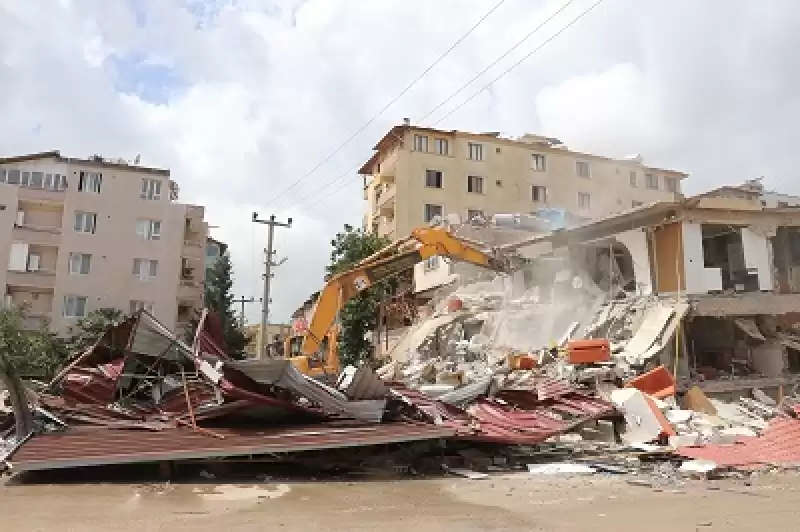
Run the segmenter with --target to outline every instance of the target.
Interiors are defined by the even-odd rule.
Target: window
[[[65,295],[64,298],[63,312],[62,313],[64,317],[71,317],[80,318],[86,316],[87,297],[74,295]]]
[[[483,219],[484,219],[484,212],[481,210],[468,209],[467,214],[467,222],[469,222],[476,218]]]
[[[547,198],[546,187],[542,186],[534,185],[532,188],[532,201],[537,202],[546,202]]]
[[[97,172],[88,172],[80,171],[79,177],[78,190],[80,191],[96,193],[100,193],[102,181],[102,174]]]
[[[440,205],[426,204],[424,208],[424,221],[427,223],[431,222],[435,217],[443,218],[443,207]]]
[[[537,154],[532,154],[531,163],[531,170],[542,172],[546,171],[546,159],[545,155]]]
[[[30,172],[26,171],[22,171],[20,184],[24,186],[28,186],[30,181]]]
[[[0,168],[0,182],[6,183],[6,170],[2,168]]]
[[[156,277],[158,261],[157,260],[139,259],[134,259],[133,264],[133,274],[143,281],[147,281]]]
[[[576,172],[579,177],[586,178],[590,178],[590,166],[588,162],[582,161],[576,161]]]
[[[142,181],[142,185],[140,197],[143,199],[154,200],[159,200],[161,191],[161,181],[153,179],[143,178]]]
[[[447,139],[437,138],[434,141],[435,149],[436,153],[442,155],[449,155],[449,143]]]
[[[59,191],[67,188],[66,175],[45,173],[42,181],[41,188],[46,189],[50,189]],[[32,180],[36,179],[35,172]],[[30,186],[34,186],[33,184]]]
[[[468,176],[467,191],[471,193],[483,194],[484,190],[484,181],[483,177],[475,176]]]
[[[96,227],[96,222],[97,214],[79,211],[75,211],[74,230],[78,232],[95,233]]]
[[[788,208],[789,206],[789,202],[779,201],[777,203],[777,208]],[[764,203],[766,202],[762,202],[762,204]]]
[[[629,183],[631,187],[636,188],[637,186],[637,176],[636,172],[631,171],[629,177]]]
[[[502,180],[496,180],[496,186],[502,188]]]
[[[590,209],[590,196],[588,193],[580,192],[578,194],[578,208],[585,211]]]
[[[643,204],[643,202],[634,200],[632,202],[632,207],[635,208],[641,207]]]
[[[439,268],[439,256],[432,256],[425,260],[423,264],[424,271],[431,271]]]
[[[41,172],[32,172],[29,185],[34,188],[42,188],[44,179],[44,174]]]
[[[421,152],[428,152],[428,137],[424,135],[414,135],[414,150]]]
[[[147,301],[131,300],[129,310],[131,315],[138,311],[143,310],[147,312],[152,314],[154,303],[151,301]]]
[[[649,189],[658,189],[658,178],[656,175],[652,174],[645,174],[646,182],[646,187]]]
[[[441,171],[435,170],[426,170],[426,187],[439,188],[443,188],[443,176]]]
[[[79,274],[83,275],[87,275],[90,273],[91,263],[91,254],[88,254],[76,252],[71,252],[69,255],[69,273],[75,275]]]
[[[136,226],[136,234],[141,238],[145,240],[160,240],[161,221],[155,220],[138,220]]]
[[[664,184],[666,190],[673,193],[678,192],[678,180],[674,178],[668,177],[664,177]]]
[[[468,143],[468,155],[469,159],[477,161],[483,161],[483,145],[478,143]]]
[[[20,184],[21,174],[19,170],[13,169],[9,169],[7,175],[7,184]]]

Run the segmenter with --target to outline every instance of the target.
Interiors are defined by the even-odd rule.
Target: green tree
[[[112,308],[101,308],[91,312],[70,327],[68,331],[70,335],[66,342],[67,348],[71,354],[75,355],[83,351],[97,342],[109,328],[117,324],[126,318],[126,315],[120,310]]]
[[[67,361],[69,354],[64,342],[48,331],[46,327],[39,329],[27,329],[24,322],[26,315],[26,308],[5,308],[0,310],[0,350],[21,376],[48,379]]]
[[[211,269],[207,270],[207,276],[205,282],[204,302],[206,307],[217,314],[221,322],[224,339],[228,349],[228,354],[236,358],[244,358],[244,348],[251,339],[242,329],[235,313],[233,302],[234,297],[232,293],[233,279],[233,270],[229,255],[225,253],[218,258]],[[190,344],[193,340],[199,318],[199,312],[190,322],[186,332],[186,339]]]
[[[357,365],[368,361],[372,354],[372,347],[367,338],[367,333],[375,329],[379,305],[389,288],[387,281],[381,281],[347,302],[339,313],[341,328],[338,343],[339,352],[342,363]],[[357,263],[378,251],[391,242],[387,239],[345,224],[343,231],[338,233],[331,242],[332,248],[329,265],[326,269],[327,278],[338,273],[349,270]]]

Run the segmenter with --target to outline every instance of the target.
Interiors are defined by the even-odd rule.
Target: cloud
[[[369,157],[372,144],[403,117],[420,118],[567,1],[563,0],[508,0],[461,45],[381,117],[310,176],[305,174],[386,104],[498,0],[126,0],[0,2],[0,113],[4,117],[0,148],[3,154],[55,149],[78,157],[94,153],[131,158],[141,152],[143,163],[170,167],[181,188],[181,201],[204,204],[215,236],[230,243],[236,277],[235,294],[259,298],[264,227],[250,223],[251,212],[295,219],[291,229],[276,229],[276,250],[289,261],[275,272],[273,319],[282,320],[321,284],[331,238],[346,222],[359,226],[363,210],[361,180],[352,170]],[[796,91],[800,48],[795,30],[800,19],[800,2],[772,0],[768,7],[744,0],[720,3],[677,0],[667,3],[608,0],[439,125],[449,128],[550,134],[577,148],[617,155],[641,153],[647,162],[692,172],[688,188],[695,191],[764,174],[767,185],[800,193],[792,155],[800,121],[800,92]],[[433,116],[434,121],[542,42],[590,4],[590,0],[577,0],[561,15]],[[258,320],[258,308],[251,304],[247,317]],[[275,197],[296,181],[297,185],[273,202]]]

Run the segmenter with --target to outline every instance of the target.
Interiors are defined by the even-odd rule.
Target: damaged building
[[[756,183],[738,187],[725,187],[681,201],[650,204],[623,213],[503,246],[508,249],[547,245],[552,248],[541,260],[558,260],[586,276],[588,281],[611,302],[605,307],[606,316],[626,317],[630,326],[675,335],[664,339],[659,359],[675,370],[682,385],[693,381],[709,392],[731,392],[756,386],[777,389],[795,384],[800,378],[800,337],[796,336],[800,318],[800,210],[785,201],[769,203]],[[636,336],[635,331],[623,330],[619,334]]]

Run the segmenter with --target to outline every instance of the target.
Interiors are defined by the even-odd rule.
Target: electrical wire
[[[398,94],[387,103],[373,116],[353,133],[341,144],[308,172],[296,180],[276,196],[269,200],[265,206],[267,207],[283,196],[319,169],[351,142],[420,81],[434,68],[442,61],[460,44],[470,35],[495,11],[507,0],[501,0],[491,8],[464,34],[458,39],[442,54],[438,57],[420,74],[413,80]]]
[[[554,34],[532,50],[488,83],[483,86],[433,124],[435,126],[470,102],[481,93],[513,70],[585,16],[605,0],[598,0]],[[359,166],[356,165],[308,195],[295,202],[285,209],[285,211],[304,202],[334,184],[349,176]],[[503,54],[500,59],[506,56],[534,33],[540,29],[573,2],[574,0],[568,2],[522,39]],[[437,110],[468,86],[483,73],[493,66],[498,62],[494,61],[480,73],[453,93],[442,103],[423,116],[423,120]],[[333,196],[348,186],[347,183],[331,194],[321,196],[318,200],[307,205],[307,207],[313,206]]]

